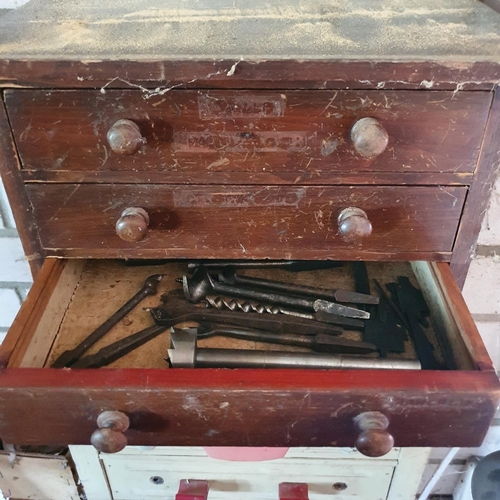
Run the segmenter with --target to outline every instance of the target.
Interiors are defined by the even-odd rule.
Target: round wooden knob
[[[124,413],[117,411],[105,411],[98,416],[97,421],[98,430],[94,431],[91,437],[91,443],[99,452],[110,453],[115,453],[121,451],[126,447],[128,442],[127,437],[123,434],[129,427],[130,423],[129,419]]]
[[[360,432],[355,442],[355,446],[358,451],[364,455],[370,457],[379,457],[388,453],[394,447],[394,440],[392,436],[387,430],[389,422],[385,415],[376,411],[371,412],[365,412],[357,416],[354,420],[355,425]]]
[[[123,240],[129,242],[137,242],[143,240],[148,233],[149,217],[146,211],[139,207],[129,207],[124,210],[121,215],[116,224],[116,234]]]
[[[339,214],[338,219],[339,234],[344,241],[348,243],[358,243],[363,239],[369,236],[372,232],[372,225],[364,211],[355,207],[350,207],[345,209]]]
[[[137,151],[145,141],[137,124],[130,120],[126,119],[121,119],[114,123],[107,133],[107,139],[110,147],[113,152],[122,155],[131,155]]]
[[[374,118],[366,117],[355,122],[351,130],[351,139],[355,149],[359,154],[365,158],[373,158],[384,152],[388,144],[389,137],[386,130],[380,122]]]

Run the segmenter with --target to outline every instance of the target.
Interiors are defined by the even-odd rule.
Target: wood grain
[[[291,89],[379,89],[383,86],[385,90],[410,89],[426,90],[430,88],[437,90],[492,90],[500,79],[500,63],[481,61],[474,62],[448,61],[444,63],[418,60],[406,61],[344,60],[299,60],[295,59],[258,61],[252,60],[244,61],[231,59],[221,60],[162,60],[158,61],[112,60],[101,61],[53,60],[40,61],[12,59],[0,61],[0,87],[71,88],[99,88],[104,86],[108,89],[118,88],[125,89],[136,86],[153,91],[157,89],[165,94],[173,87],[250,89],[248,88],[273,89],[277,87]],[[237,62],[234,73],[230,78],[226,75]]]
[[[105,410],[123,411],[131,419],[131,428],[126,434],[130,445],[207,446],[337,446],[352,447],[357,436],[352,419],[362,411],[380,411],[389,417],[389,428],[397,446],[467,447],[480,445],[493,417],[499,398],[498,379],[493,371],[481,372],[421,372],[417,374],[394,371],[349,371],[181,369],[175,370],[92,370],[8,369],[0,373],[0,434],[5,441],[21,444],[88,444],[98,415]]]
[[[329,91],[300,92],[296,91],[173,91],[167,94],[145,98],[138,90],[120,91],[30,91],[14,90],[6,92],[6,102],[23,168],[62,171],[160,171],[166,178],[171,173],[187,176],[218,172],[249,172],[294,173],[296,178],[336,173],[410,172],[469,173],[474,172],[492,95],[487,92],[456,93],[451,92]],[[356,152],[350,137],[350,129],[356,121],[365,117],[376,118],[387,131],[390,142],[383,153],[370,160]],[[115,154],[105,138],[115,122],[124,119],[136,122],[146,142],[137,153],[129,155]]]
[[[50,259],[45,262],[40,271],[37,275],[28,295],[0,347],[0,368],[6,367],[10,359],[15,351],[25,351],[26,345],[30,342],[34,322],[38,321],[45,312],[46,305],[64,267],[64,262],[56,259]],[[52,283],[51,289],[49,290],[50,283]]]
[[[290,184],[313,185],[469,185],[473,177],[473,173],[405,172],[384,172],[362,173],[352,172],[348,173],[340,172],[307,172],[301,175],[291,172],[248,172],[243,176],[238,172],[199,172],[194,175],[188,175],[182,172],[170,172],[167,176],[161,172],[105,171],[65,171],[43,170],[22,170],[21,174],[24,181],[34,183],[101,183],[124,184],[221,184],[244,185],[275,185]]]
[[[451,252],[466,191],[464,187],[375,187],[205,186],[30,184],[27,190],[35,211],[44,247],[48,254],[102,257],[196,258],[355,259],[379,260],[392,251],[395,260],[405,260],[406,254]],[[359,245],[343,242],[338,234],[337,218],[342,209],[353,206],[360,208],[366,212],[373,227],[372,235]],[[121,240],[115,233],[115,224],[126,207],[141,207],[148,212],[150,219],[148,236],[140,242],[130,243]]]
[[[44,255],[39,238],[38,230],[33,216],[32,209],[23,186],[23,182],[20,171],[20,166],[15,146],[3,101],[0,98],[0,173],[9,201],[23,246],[33,277],[37,274],[43,261]]]
[[[479,160],[462,215],[454,251],[451,263],[451,269],[460,288],[464,285],[468,269],[475,252],[476,245],[483,218],[487,208],[494,182],[500,170],[500,90],[496,89],[490,113]]]

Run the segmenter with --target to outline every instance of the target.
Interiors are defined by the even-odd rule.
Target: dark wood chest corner
[[[466,275],[500,157],[500,95],[495,86],[500,79],[500,66],[494,62],[472,63],[277,60],[254,62],[233,59],[189,61],[0,61],[3,91],[0,112],[0,169],[36,283],[0,350],[0,434],[5,441],[23,444],[86,444],[93,434],[98,447],[110,432],[120,445],[293,446],[362,446],[363,439],[375,435],[396,446],[479,446],[494,415],[500,394],[498,379],[460,291]],[[82,332],[77,326],[109,312],[156,266],[125,270],[115,259],[207,259],[366,260],[377,273],[406,271],[425,293],[441,337],[435,334],[452,362],[448,370],[395,371],[221,370],[164,370],[163,345],[158,342],[136,357],[128,357],[106,370],[61,370],[48,368],[65,342],[72,344]],[[108,304],[95,302],[96,291],[108,288],[120,282]],[[172,278],[180,269],[174,260],[163,268]]]

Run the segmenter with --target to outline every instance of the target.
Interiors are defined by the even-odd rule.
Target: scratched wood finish
[[[27,191],[34,208],[44,247],[49,255],[70,255],[76,257],[115,257],[200,258],[349,259],[381,260],[390,251],[396,260],[405,260],[405,254],[451,252],[466,192],[466,187],[420,186],[394,187],[258,186],[211,186],[28,184]],[[372,223],[373,233],[361,244],[349,244],[342,241],[337,233],[337,216],[344,209],[352,206],[364,209]],[[115,225],[124,208],[143,207],[150,215],[149,234],[140,242],[131,243],[121,240],[115,233]]]
[[[3,101],[0,95],[0,174],[7,193],[21,241],[33,276],[37,274],[42,264],[44,256],[40,242],[38,230],[33,215],[32,209],[23,186],[23,180],[21,176],[20,165],[16,149],[13,138],[11,134],[8,119]]]
[[[138,91],[30,91],[12,90],[4,94],[23,169],[97,171],[151,171],[191,176],[208,172],[291,172],[296,174],[295,182],[304,175],[319,176],[323,173],[380,172],[474,172],[492,96],[487,92],[456,93],[451,92],[371,91],[178,91],[147,98]],[[389,144],[382,154],[369,160],[357,154],[350,139],[350,130],[355,121],[365,116],[378,119],[389,135]],[[118,119],[129,119],[137,123],[146,141],[140,151],[131,155],[121,155],[112,152],[106,139],[107,132]]]
[[[178,369],[91,370],[8,369],[0,375],[0,434],[5,441],[21,444],[88,444],[91,434],[96,428],[96,418],[104,410],[120,410],[130,416],[131,426],[126,434],[131,445],[203,446],[329,446],[352,447],[356,438],[353,418],[360,413],[370,410],[383,412],[390,420],[389,429],[397,446],[471,447],[480,445],[494,415],[499,398],[498,379],[492,370],[484,372],[418,372],[362,370],[357,371]]]
[[[453,256],[451,262],[451,268],[461,289],[464,285],[468,269],[475,252],[476,245],[485,211],[486,211],[494,182],[500,171],[500,92],[497,88],[491,109],[477,170],[473,179],[461,219]]]
[[[138,86],[148,91],[158,89],[167,93],[169,88],[187,88],[274,89],[278,88],[297,89],[366,89],[407,90],[411,89],[424,90],[493,90],[500,80],[500,64],[496,62],[478,61],[465,63],[459,60],[442,62],[425,61],[325,60],[306,60],[302,59],[245,61],[231,59],[219,60],[161,60],[157,61],[121,60],[22,60],[10,58],[0,60],[0,88],[24,87],[41,88],[117,88],[128,89],[132,86]],[[226,76],[237,62],[232,77]]]

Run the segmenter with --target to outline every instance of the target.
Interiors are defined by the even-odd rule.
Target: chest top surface
[[[386,0],[382,2],[334,0],[280,0],[272,2],[257,0],[250,3],[239,0],[214,0],[186,1],[131,0],[107,3],[92,1],[66,2],[59,0],[33,0],[24,6],[0,17],[0,58],[49,59],[69,60],[116,59],[144,60],[234,58],[254,59],[295,59],[440,60],[470,62],[499,60],[500,34],[500,16],[478,0]]]

